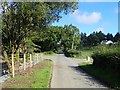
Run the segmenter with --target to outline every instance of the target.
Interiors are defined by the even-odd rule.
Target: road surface
[[[54,56],[47,56],[43,58],[48,59],[52,59],[54,64],[53,67],[53,72],[51,84],[51,88],[101,88],[103,90],[104,88],[107,89],[107,87],[103,85],[92,77],[86,73],[81,69],[78,67],[78,63],[85,61],[86,60],[69,58],[66,57],[62,54],[58,54]]]

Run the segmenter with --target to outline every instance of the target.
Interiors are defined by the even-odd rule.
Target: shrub
[[[104,49],[106,48],[99,50],[92,55],[92,57],[94,61],[93,60],[93,65],[97,67],[106,68],[116,70],[120,72],[119,70],[120,68],[120,47],[115,47],[117,48],[108,48]]]
[[[44,52],[45,55],[49,55],[50,53],[50,55],[55,53],[52,51],[48,51]]]
[[[72,50],[69,50],[64,52],[65,56],[70,57],[79,57],[80,54],[81,56],[81,52],[76,50],[70,49]]]

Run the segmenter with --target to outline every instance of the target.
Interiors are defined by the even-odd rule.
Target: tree
[[[80,38],[79,29],[71,24],[69,25],[64,25],[63,31],[62,32],[61,45],[63,45],[64,49],[65,50],[72,49],[76,49],[77,48],[79,43],[80,43]]]
[[[88,45],[93,46],[95,46],[99,44],[99,39],[94,31],[93,33],[89,35],[87,39],[88,39],[87,42],[88,40]]]
[[[106,39],[109,40],[113,41],[113,35],[109,33],[106,35]]]
[[[26,44],[24,43],[23,43],[30,34],[29,32],[33,31],[37,29],[39,29],[39,31],[48,26],[53,22],[57,20],[57,21],[61,18],[60,14],[63,10],[65,14],[66,14],[70,12],[71,10],[75,11],[73,10],[77,9],[77,3],[71,3],[73,2],[67,3],[62,2],[60,3],[39,2],[28,2],[30,3],[22,2],[13,2],[9,3],[6,2],[2,3],[2,10],[3,8],[2,17],[2,33],[3,48],[2,46],[4,56],[7,61],[10,67],[10,57],[12,57],[8,54],[15,54],[19,48],[21,44]],[[24,52],[26,53],[26,49]],[[22,45],[25,46],[26,46],[27,45]],[[23,47],[25,48],[27,47]]]
[[[61,36],[61,28],[63,27],[53,26],[49,26],[48,28],[44,29],[44,30],[41,34],[39,31],[36,35],[36,36],[33,40],[33,42],[41,47],[41,51],[57,51],[58,49],[58,43],[60,42]]]
[[[96,34],[99,39],[99,43],[104,40],[105,40],[105,34],[101,32],[103,31],[98,31],[100,32],[96,32]]]
[[[82,33],[79,35],[81,35],[81,39],[80,44],[84,46],[88,45],[87,44],[87,36],[86,35],[88,34],[84,33],[80,32]]]
[[[117,35],[114,36],[114,42],[116,42],[120,40],[120,33],[119,32],[115,34]]]

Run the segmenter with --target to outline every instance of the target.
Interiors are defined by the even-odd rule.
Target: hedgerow
[[[70,57],[77,57],[81,55],[81,52],[76,50],[71,50],[73,49],[66,51],[64,52],[65,56]]]
[[[93,56],[92,54],[93,61],[93,65],[97,67],[99,67],[104,69],[108,68],[106,69],[112,69],[120,72],[119,68],[120,70],[120,47],[116,47],[112,48],[106,47],[108,48],[103,48],[99,50],[96,52],[94,52]]]

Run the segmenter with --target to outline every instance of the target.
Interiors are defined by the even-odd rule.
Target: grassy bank
[[[93,54],[93,50],[69,50],[65,52],[65,56],[73,58],[86,59],[87,59],[87,57],[92,55]]]
[[[105,83],[109,86],[117,89],[120,90],[120,81],[119,74],[114,71],[113,71],[106,69],[102,70],[104,69],[94,67],[91,63],[87,62],[83,62],[85,63],[81,63],[80,62],[79,67],[83,69],[87,72],[93,76],[97,78],[101,81]]]
[[[81,52],[82,54],[78,57],[81,59],[86,59],[87,57],[92,55],[93,53],[93,51],[91,50],[82,50]]]
[[[47,88],[49,87],[50,77],[51,79],[52,67],[52,61],[45,60],[43,61],[38,64],[37,64],[31,68],[27,68],[26,70],[21,72],[22,73],[16,73],[18,74],[14,77],[16,78],[11,78],[7,80],[7,81],[3,83],[3,88]]]
[[[52,51],[45,51],[47,52],[43,52],[43,55],[51,56],[57,54]]]

